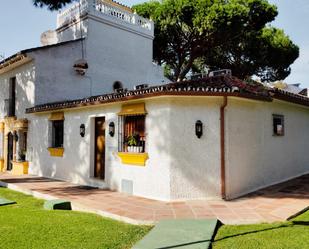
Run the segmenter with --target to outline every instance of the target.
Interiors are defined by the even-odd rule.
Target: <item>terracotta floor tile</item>
[[[155,215],[155,221],[165,220],[170,219],[174,219],[177,217],[174,215]]]
[[[174,215],[175,214],[174,210],[158,210],[154,211],[155,215]]]
[[[235,200],[230,201],[216,200],[197,200],[170,202],[163,202],[140,197],[137,197],[113,191],[98,189],[84,189],[79,186],[65,182],[33,176],[24,176],[18,177],[7,174],[0,173],[0,180],[8,182],[25,189],[51,195],[57,198],[61,198],[70,200],[74,203],[86,206],[90,209],[99,210],[115,215],[137,220],[157,221],[163,219],[186,218],[211,218],[218,217],[223,222],[229,224],[278,221],[283,220],[308,206],[309,200],[309,175],[305,176],[274,186],[264,189]]]
[[[200,214],[198,214],[194,217],[197,219],[212,219],[217,218],[217,216],[213,214],[212,215],[204,214],[206,215]]]

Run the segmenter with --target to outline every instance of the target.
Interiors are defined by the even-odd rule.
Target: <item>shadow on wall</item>
[[[132,171],[143,170],[144,177],[139,179],[145,186],[148,192],[153,191],[153,185],[158,183],[159,179],[167,179],[162,185],[171,185],[167,187],[177,192],[177,186],[172,186],[179,183],[178,181],[171,182],[174,172],[169,172],[175,170],[179,174],[186,184],[185,189],[188,185],[188,191],[180,194],[189,195],[189,191],[193,190],[197,191],[200,195],[208,191],[207,187],[217,180],[212,178],[211,174],[207,177],[201,171],[208,171],[208,164],[198,165],[192,163],[191,159],[199,156],[199,152],[187,147],[188,139],[192,140],[192,143],[202,143],[202,148],[204,142],[197,139],[194,132],[195,120],[185,118],[184,123],[179,123],[175,124],[172,119],[170,106],[163,102],[152,101],[147,104],[151,109],[146,120],[147,137],[146,140],[146,146],[150,159],[146,162],[146,167],[152,167],[151,171],[133,166]],[[92,144],[91,133],[89,118],[94,112],[88,109],[88,114],[87,118],[81,117],[84,113],[81,114],[77,111],[71,110],[69,118],[70,122],[65,122],[64,146],[65,150],[63,158],[56,158],[50,157],[47,150],[48,146],[48,130],[43,137],[31,135],[35,139],[32,143],[37,147],[33,156],[34,164],[39,166],[38,172],[33,172],[41,175],[53,177],[60,179],[64,179],[68,181],[82,183],[86,184],[90,174],[90,168],[92,164],[89,157]],[[106,180],[112,188],[118,184],[119,176],[113,175],[122,173],[117,169],[121,164],[116,155],[106,155],[106,159],[110,158],[112,160],[106,160],[107,176]],[[31,126],[33,130],[42,130],[46,129],[48,121],[48,116],[44,115],[36,115],[40,118],[34,118]],[[85,123],[87,132],[85,137],[81,138],[79,134],[79,124]],[[158,192],[165,186],[156,186]],[[178,134],[173,131],[175,129],[174,125],[178,126],[177,130]],[[173,166],[169,169],[169,164],[173,162]],[[98,112],[103,113],[98,106]],[[155,177],[152,173],[156,170]],[[177,140],[174,136],[180,136]],[[189,153],[193,155],[185,157]],[[174,147],[178,147],[176,152]],[[107,139],[111,138],[107,135]]]
[[[207,157],[215,156],[206,148],[210,148],[209,141],[211,135],[218,139],[220,134],[216,134],[216,129],[212,130],[208,126],[204,131],[204,138],[200,140],[196,138],[194,129],[195,119],[189,114],[194,110],[188,105],[188,114],[183,113],[183,118],[174,123],[171,106],[167,105],[166,102],[157,102],[153,100],[146,104],[151,109],[146,120],[147,131],[148,129],[146,144],[150,159],[147,162],[145,169],[149,168],[152,170],[146,170],[132,166],[132,172],[140,170],[144,175],[139,181],[143,182],[147,191],[152,191],[153,185],[161,179],[167,179],[166,174],[168,173],[172,181],[165,184],[170,184],[171,190],[176,192],[172,194],[177,197],[178,186],[182,192],[184,187],[179,185],[179,179],[174,180],[174,176],[177,172],[177,177],[183,179],[185,191],[179,194],[181,197],[187,195],[192,190],[196,191],[199,195],[208,194],[212,186],[218,185],[218,179],[220,176],[211,172],[212,166],[207,164]],[[35,174],[53,177],[81,184],[87,184],[90,174],[90,169],[93,159],[89,157],[93,140],[91,137],[91,127],[90,117],[97,112],[101,114],[105,112],[105,116],[108,117],[109,113],[103,108],[98,107],[97,111],[87,109],[88,116],[84,111],[70,111],[69,122],[65,122],[65,130],[64,141],[65,152],[63,158],[58,158],[50,157],[47,148],[49,147],[48,140],[48,115],[36,115],[32,117],[29,138],[33,140],[28,143],[34,145],[35,148],[32,160],[38,167]],[[266,197],[269,196],[273,198],[274,194],[279,198],[291,197],[300,199],[309,198],[309,175],[253,193],[253,195]],[[120,183],[115,180],[119,178],[119,167],[122,166],[115,154],[106,156],[106,158],[110,157],[110,160],[106,160],[107,176],[106,180],[112,188]],[[83,139],[79,134],[79,124],[86,123],[86,135]],[[172,164],[171,173],[167,168],[170,162]],[[201,152],[209,155],[203,158],[200,154]],[[203,159],[196,163],[196,158]],[[35,131],[40,131],[39,136]],[[106,139],[111,139],[107,134]],[[117,140],[117,135],[112,139]],[[156,170],[155,177],[152,173]],[[106,118],[107,124],[110,120]],[[210,118],[207,122],[212,122]],[[40,132],[45,130],[45,133]],[[160,186],[155,187],[160,189]]]
[[[22,70],[22,72],[17,74],[16,75],[17,82],[16,97],[16,111],[17,115],[19,115],[23,117],[25,117],[25,109],[33,106],[34,104],[35,84],[34,86],[35,78],[35,64],[34,66],[32,62],[30,68],[26,70]],[[28,64],[27,63],[25,67],[27,67]]]
[[[82,23],[76,23],[68,28],[62,31],[57,33],[58,43],[67,41],[74,40],[78,39],[82,37],[86,37],[87,35],[88,24],[87,21],[83,21]]]
[[[33,163],[36,167],[34,170],[36,174],[48,177],[70,181],[75,183],[79,182],[80,184],[85,183],[86,185],[85,179],[89,178],[89,168],[88,164],[89,160],[87,157],[87,152],[90,148],[88,143],[90,134],[87,133],[86,138],[81,138],[79,134],[79,128],[77,129],[76,123],[84,122],[79,115],[76,115],[72,121],[64,123],[64,153],[63,157],[51,157],[47,149],[49,146],[48,141],[49,143],[48,130],[45,128],[48,127],[48,115],[35,115],[31,125],[32,132],[39,129],[42,130],[46,130],[45,136],[30,136],[35,139],[31,144],[34,145]],[[76,125],[69,125],[73,123]]]

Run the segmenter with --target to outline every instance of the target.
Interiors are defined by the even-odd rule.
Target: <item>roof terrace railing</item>
[[[78,20],[79,16],[82,16],[87,13],[92,13],[100,15],[107,16],[119,21],[139,27],[148,30],[153,30],[153,22],[138,15],[134,13],[131,13],[123,8],[118,7],[109,3],[105,2],[102,0],[81,0],[80,2],[63,11],[58,14],[57,23],[57,29],[63,26],[76,20]]]

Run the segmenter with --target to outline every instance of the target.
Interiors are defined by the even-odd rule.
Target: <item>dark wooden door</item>
[[[95,119],[95,162],[94,177],[101,179],[105,179],[105,117],[99,117]]]
[[[8,135],[8,146],[7,161],[7,170],[12,170],[12,166],[13,154],[13,135],[14,134],[10,133]]]

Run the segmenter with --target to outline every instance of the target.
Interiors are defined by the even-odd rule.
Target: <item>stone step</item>
[[[212,239],[213,239],[221,223],[216,219],[190,220],[164,220],[160,222],[140,241],[132,249],[140,249],[169,248],[194,249],[206,249],[210,248]]]
[[[71,203],[72,202],[64,200],[58,199],[54,200],[51,200],[45,201],[44,205],[44,209],[49,210],[72,210]]]
[[[15,204],[17,203],[14,201],[13,201],[0,197],[0,206],[3,206]]]

